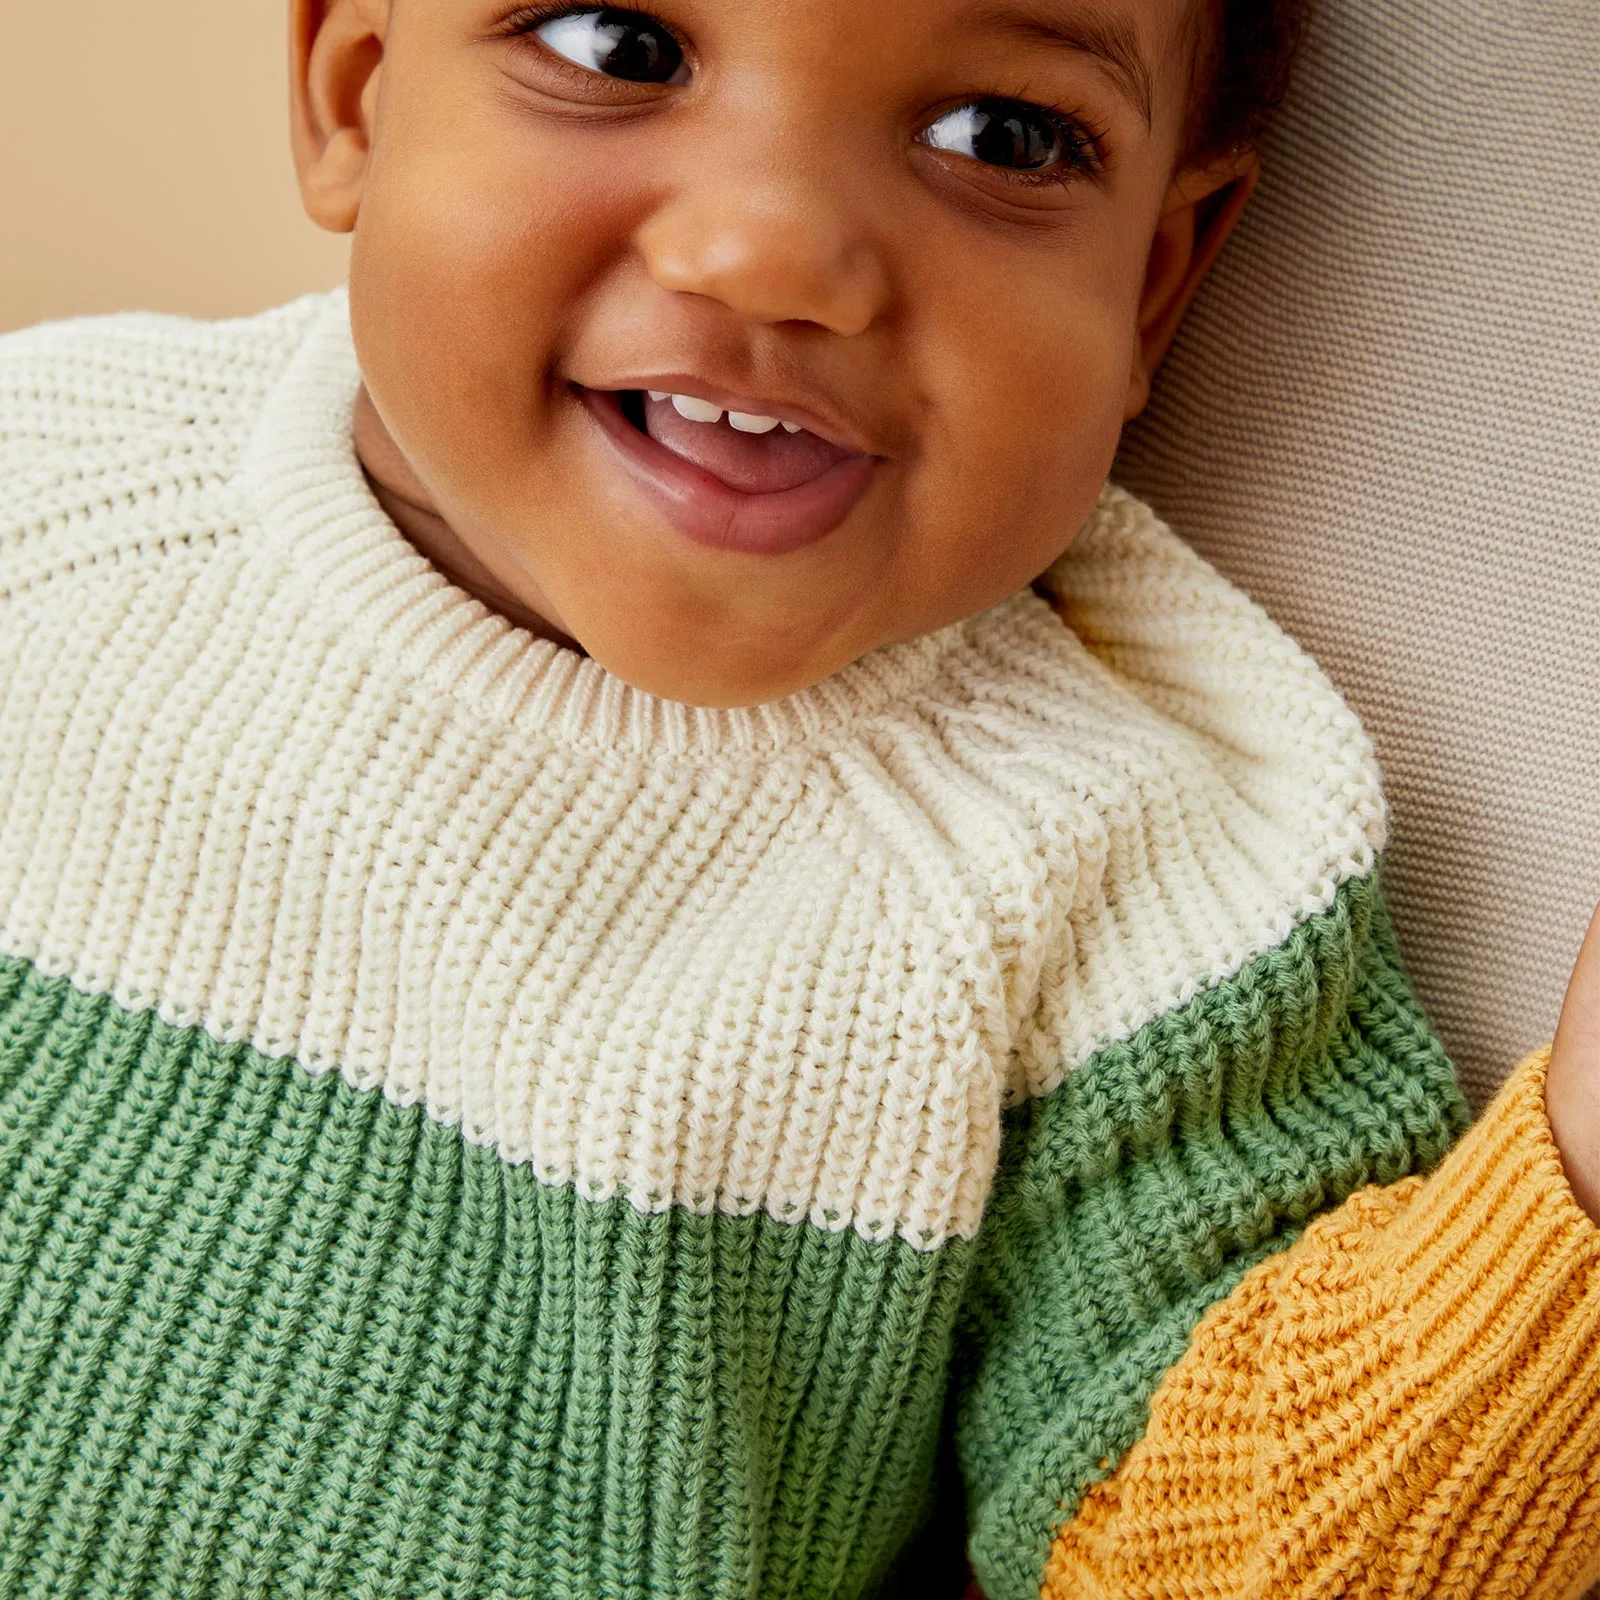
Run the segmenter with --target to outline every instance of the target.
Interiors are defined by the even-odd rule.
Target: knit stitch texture
[[[1208,1314],[1354,1190],[1429,1170],[1466,1125],[1465,1102],[1399,971],[1377,881],[1385,818],[1369,742],[1313,662],[1137,503],[1114,489],[1040,586],[929,637],[883,648],[804,693],[752,710],[704,711],[652,698],[485,610],[418,557],[374,503],[350,445],[357,372],[341,295],[214,327],[135,317],[37,330],[0,343],[0,1597],[869,1596],[937,1505],[936,1462],[955,1456],[977,1577],[994,1600],[1037,1595],[1060,1530],[1150,1427],[1152,1396]]]
[[[1112,1480],[1091,1493],[1052,1551],[1043,1600],[1147,1600],[1174,1594],[1232,1600],[1295,1600],[1335,1589],[1358,1600],[1458,1597],[1462,1600],[1557,1600],[1575,1595],[1600,1573],[1600,1234],[1568,1192],[1542,1107],[1548,1050],[1526,1062],[1428,1185],[1415,1178],[1358,1194],[1346,1207],[1313,1222],[1293,1248],[1256,1268],[1233,1298],[1209,1312],[1153,1402],[1151,1425]]]

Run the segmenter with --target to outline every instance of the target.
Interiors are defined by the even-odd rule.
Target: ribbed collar
[[[981,649],[988,638],[1003,638],[1046,603],[1025,589],[987,612],[910,641],[882,646],[807,690],[751,708],[707,709],[660,698],[625,683],[591,659],[518,628],[452,583],[405,538],[372,494],[354,449],[352,417],[361,379],[349,326],[347,294],[334,292],[267,400],[241,468],[246,494],[304,586],[309,604],[336,609],[351,630],[398,668],[452,695],[471,696],[482,712],[560,742],[616,751],[747,752],[836,740],[865,718],[937,696],[937,681],[953,656]]]

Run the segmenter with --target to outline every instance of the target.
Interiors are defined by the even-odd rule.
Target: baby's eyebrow
[[[1139,113],[1148,129],[1153,119],[1153,79],[1141,50],[1136,30],[1125,17],[1101,17],[1044,6],[1001,1],[983,6],[973,16],[974,25],[1002,31],[1028,40],[1095,57]]]

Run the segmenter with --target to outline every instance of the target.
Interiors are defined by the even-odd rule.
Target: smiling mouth
[[[730,488],[746,494],[781,493],[815,480],[832,468],[852,458],[853,453],[810,432],[770,416],[725,411],[707,402],[658,392],[622,391],[619,400],[624,416],[640,432]]]
[[[792,422],[757,414],[728,412],[695,397],[636,390],[600,390],[572,386],[615,449],[635,483],[678,531],[698,544],[755,554],[783,554],[814,543],[836,530],[865,493],[881,458],[854,452]]]

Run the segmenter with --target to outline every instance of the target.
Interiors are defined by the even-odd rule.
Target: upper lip
[[[725,389],[698,376],[682,373],[657,373],[584,386],[603,391],[660,391],[701,399],[728,411],[772,417],[799,425],[837,447],[862,456],[884,455],[865,439],[861,430],[824,407],[773,396],[753,397]]]

